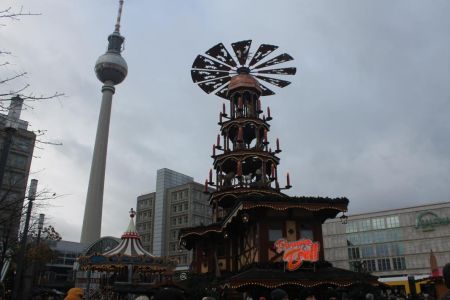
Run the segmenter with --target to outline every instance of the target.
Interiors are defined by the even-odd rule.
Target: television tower
[[[103,83],[102,90],[102,101],[100,111],[90,174],[89,183],[86,200],[84,216],[80,243],[92,243],[101,237],[101,226],[104,184],[107,150],[109,128],[112,102],[112,98],[115,91],[115,85],[119,84],[124,80],[127,75],[128,70],[127,63],[121,55],[123,42],[125,38],[120,35],[120,23],[123,5],[124,0],[120,0],[118,14],[114,32],[108,38],[109,43],[107,52],[100,56],[95,65],[95,71],[98,79]]]

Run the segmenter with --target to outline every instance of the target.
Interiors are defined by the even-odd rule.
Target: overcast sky
[[[273,88],[277,94],[263,99],[263,107],[270,105],[273,118],[269,140],[279,137],[282,149],[280,170],[291,174],[292,187],[288,194],[338,197],[343,196],[350,198],[350,213],[389,209],[449,200],[450,190],[450,1],[360,1],[260,1],[165,0],[161,1],[125,0],[121,31],[126,38],[124,55],[129,67],[128,77],[118,86],[114,96],[110,130],[104,199],[102,235],[120,236],[128,222],[127,211],[136,205],[136,196],[155,190],[156,170],[165,167],[193,176],[196,181],[203,182],[212,164],[211,147],[218,132],[218,113],[224,101],[213,95],[207,95],[191,81],[190,68],[195,57],[221,41],[229,48],[232,42],[253,38],[253,48],[262,43],[278,45],[277,53],[287,52],[296,59],[289,65],[298,67],[297,75],[289,78],[292,84],[284,89]],[[101,98],[101,83],[96,79],[93,69],[96,58],[106,50],[108,35],[112,32],[118,4],[115,0],[82,0],[72,1],[50,0],[1,0],[0,8],[10,6],[43,14],[11,22],[5,20],[0,28],[1,47],[13,53],[7,71],[28,71],[28,77],[22,81],[32,84],[30,90],[38,94],[64,92],[66,96],[57,100],[36,103],[22,114],[22,119],[29,121],[31,130],[48,130],[44,139],[63,142],[63,146],[47,146],[42,150],[36,149],[32,165],[33,177],[39,179],[39,186],[66,196],[56,199],[45,212],[49,223],[53,224],[66,240],[79,241],[93,147]]]

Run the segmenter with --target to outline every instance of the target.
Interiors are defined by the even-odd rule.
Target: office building
[[[345,225],[338,219],[329,220],[323,226],[325,258],[337,267],[358,271],[366,271],[382,277],[399,276],[426,275],[431,273],[430,266],[430,255],[432,251],[437,261],[438,267],[441,268],[450,261],[450,202],[439,203],[353,215],[349,216]]]
[[[211,212],[208,205],[209,195],[203,193],[204,189],[204,185],[194,182],[192,177],[165,168],[157,171],[156,192],[144,194],[137,197],[137,203],[136,226],[137,230],[141,236],[143,247],[148,251],[159,256],[170,256],[175,258],[183,265],[187,266],[192,260],[187,251],[180,250],[178,246],[178,232],[180,228],[196,225],[211,223]]]
[[[154,206],[153,229],[153,244],[152,253],[157,256],[162,256],[166,253],[165,248],[165,241],[166,233],[165,226],[166,224],[164,216],[166,215],[167,208],[166,195],[167,189],[190,182],[193,182],[193,178],[191,177],[166,168],[157,170],[156,190],[155,195]]]
[[[152,252],[153,246],[153,225],[154,211],[155,197],[156,193],[154,192],[138,196],[137,201],[136,210],[137,208],[136,221],[136,228],[139,233],[141,237],[142,244],[145,250]]]
[[[25,197],[28,179],[33,153],[36,136],[33,132],[28,130],[28,123],[20,119],[23,101],[24,100],[17,96],[11,100],[8,115],[0,114],[0,144],[1,148],[0,153],[0,236],[2,243],[0,243],[0,250],[4,247],[8,248],[14,245],[18,235],[20,220]]]
[[[176,259],[179,263],[178,268],[187,269],[192,260],[192,252],[185,249],[180,249],[179,244],[179,231],[181,228],[202,225],[200,224],[209,225],[212,221],[212,210],[208,203],[209,195],[203,193],[204,189],[204,185],[195,182],[191,182],[186,184],[167,189],[167,196],[166,200],[168,208],[166,212],[166,230],[165,234],[166,246],[166,250],[165,255]]]

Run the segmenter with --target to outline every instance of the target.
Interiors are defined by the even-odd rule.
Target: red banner
[[[319,242],[314,242],[308,239],[304,239],[296,241],[290,242],[284,239],[278,239],[274,245],[278,254],[284,252],[283,256],[283,260],[287,263],[287,270],[293,271],[299,268],[304,261],[308,261],[315,262],[319,260],[319,250],[320,246]]]

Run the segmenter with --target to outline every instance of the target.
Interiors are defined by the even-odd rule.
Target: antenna
[[[118,11],[117,20],[115,26],[115,32],[120,32],[120,25],[122,12],[124,0],[119,0],[119,7]]]
[[[276,78],[267,76],[268,75],[274,76],[295,75],[296,71],[295,67],[272,68],[273,66],[294,60],[289,54],[284,53],[267,60],[264,59],[279,47],[267,44],[260,44],[255,53],[248,63],[252,40],[246,40],[237,42],[231,44],[235,57],[231,55],[222,43],[217,44],[205,52],[206,55],[198,55],[195,60],[192,66],[191,73],[192,80],[204,91],[208,94],[215,91],[217,96],[227,99],[228,85],[232,77],[242,74],[248,74],[254,76],[258,82],[262,90],[261,96],[267,96],[275,94],[273,91],[260,82],[263,81],[280,88],[282,88],[290,84],[291,82]]]

